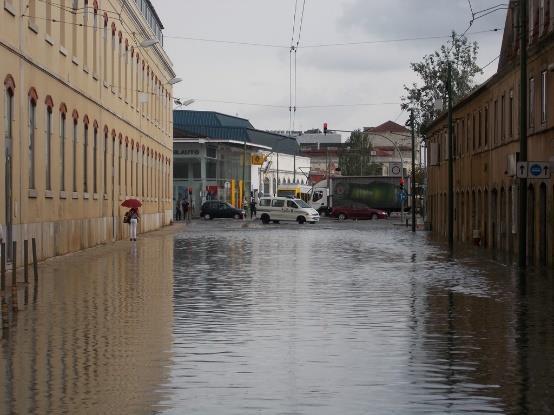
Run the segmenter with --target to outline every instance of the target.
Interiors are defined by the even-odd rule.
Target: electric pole
[[[454,243],[453,233],[454,209],[453,182],[453,128],[452,99],[452,72],[451,63],[449,60],[448,65],[447,81],[448,101],[448,227],[447,225],[448,232],[448,243],[450,251],[452,252]]]
[[[410,116],[411,122],[411,134],[412,156],[412,161],[411,184],[411,201],[412,207],[411,205],[412,219],[412,232],[416,232],[416,182],[415,159],[415,126],[414,113],[412,108]]]
[[[527,0],[519,0],[519,20],[520,42],[520,112],[519,116],[520,120],[520,148],[519,161],[523,162],[527,162],[527,32],[528,23],[527,20]],[[518,258],[518,265],[522,268],[526,267],[527,257],[527,178],[521,178],[519,182],[519,228],[518,237],[519,241]]]

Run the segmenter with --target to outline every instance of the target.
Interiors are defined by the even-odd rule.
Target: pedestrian
[[[253,216],[255,218],[257,218],[256,201],[255,195],[251,197],[250,206],[250,216],[252,220]]]
[[[138,221],[140,216],[137,208],[131,208],[126,214],[127,219],[130,226],[130,241],[136,241],[137,235],[137,227]]]
[[[244,218],[245,220],[248,216],[249,212],[249,204],[246,198],[247,197],[245,197],[242,204],[242,208],[243,208],[245,212],[245,216]]]
[[[189,221],[189,202],[188,200],[184,198],[181,202],[181,205],[183,217],[184,220]]]
[[[180,221],[182,216],[181,212],[181,208],[180,208],[179,204],[177,204],[175,214],[175,219],[176,221]]]

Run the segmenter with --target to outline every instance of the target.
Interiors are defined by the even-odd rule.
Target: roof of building
[[[155,8],[152,4],[150,0],[146,0],[146,2],[150,7],[152,11],[154,16],[159,24],[162,30],[165,29],[161,20]],[[137,6],[138,8],[138,5]]]
[[[407,128],[390,120],[376,127],[368,127],[364,128],[365,133],[366,132],[370,132],[383,133],[392,132],[403,133],[410,132]]]
[[[278,134],[271,133],[255,129],[249,120],[216,112],[208,111],[174,110],[174,138],[197,138],[218,139],[244,141],[268,147],[279,153],[292,154],[298,153],[298,144],[295,138]]]

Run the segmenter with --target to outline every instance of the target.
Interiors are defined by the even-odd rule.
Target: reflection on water
[[[40,281],[35,300],[28,290],[20,289],[18,301],[21,311],[14,316],[1,344],[0,353],[0,414],[150,414],[164,397],[158,386],[166,381],[171,358],[172,290],[172,269],[173,255],[171,238],[150,238],[139,242],[135,249],[124,243],[116,244],[54,260],[41,267]]]
[[[125,242],[52,261],[42,269],[41,282],[35,303],[31,289],[26,306],[24,290],[20,290],[19,304],[22,310],[13,320],[0,349],[0,413],[13,414],[260,414],[368,414],[469,413],[548,414],[554,407],[554,286],[551,273],[536,270],[523,277],[511,268],[484,257],[463,253],[452,259],[439,244],[397,228],[373,222],[323,223],[316,226],[277,225],[243,228],[236,221],[195,222],[182,234],[157,233],[140,242],[135,252]]]
[[[317,227],[277,226],[236,231],[229,225],[198,223],[175,241],[175,286],[174,361],[170,382],[164,387],[174,392],[166,403],[165,414],[247,413],[344,414],[485,413],[550,413],[554,407],[554,311],[552,275],[539,271],[529,273],[526,285],[513,269],[483,257],[448,258],[442,246],[429,242],[423,234],[414,235],[373,223],[321,224]]]

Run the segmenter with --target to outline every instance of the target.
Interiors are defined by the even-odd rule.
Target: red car
[[[377,209],[370,208],[364,205],[358,205],[360,206],[346,207],[337,207],[332,209],[331,216],[336,218],[340,220],[353,219],[387,219],[388,215],[385,211]]]

